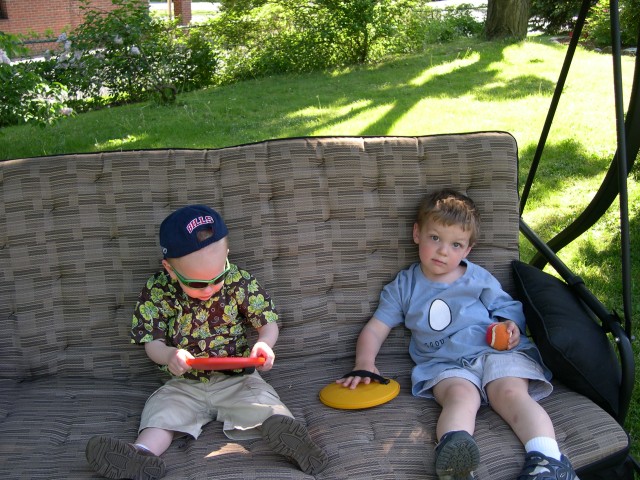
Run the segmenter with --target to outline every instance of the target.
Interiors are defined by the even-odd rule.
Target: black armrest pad
[[[620,366],[612,344],[602,328],[582,302],[572,291],[568,285],[559,279],[523,262],[515,261],[512,264],[515,284],[524,308],[528,328],[532,338],[538,347],[545,363],[556,378],[573,390],[586,396],[612,415],[616,416],[619,406]]]

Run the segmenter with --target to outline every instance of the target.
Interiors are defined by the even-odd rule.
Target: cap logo
[[[192,220],[187,224],[186,229],[190,235],[194,229],[202,225],[209,224],[213,224],[214,220],[212,216],[206,215],[208,216],[201,216],[197,217]]]

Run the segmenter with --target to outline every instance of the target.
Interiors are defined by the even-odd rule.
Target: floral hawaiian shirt
[[[131,333],[132,343],[141,344],[159,339],[164,340],[169,345],[188,350],[195,357],[208,357],[247,356],[251,353],[246,331],[249,327],[258,328],[268,323],[277,321],[278,316],[271,298],[252,275],[232,264],[229,272],[225,278],[223,288],[208,300],[202,301],[190,297],[185,294],[177,281],[173,281],[166,271],[161,271],[150,277],[141,292],[133,314]],[[206,381],[209,373],[192,369],[183,377]],[[161,370],[168,371],[167,366],[161,366]]]

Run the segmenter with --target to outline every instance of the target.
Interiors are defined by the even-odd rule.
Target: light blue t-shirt
[[[418,262],[398,273],[395,279],[382,290],[379,304],[374,316],[391,328],[404,324],[412,333],[409,352],[416,365],[412,373],[412,382],[414,386],[434,378],[446,369],[463,366],[463,360],[470,362],[487,353],[507,354],[517,351],[525,353],[543,366],[547,379],[551,379],[551,374],[544,366],[538,350],[525,334],[525,320],[521,303],[515,300],[504,291],[496,278],[485,269],[465,259],[466,271],[462,276],[450,284],[430,281],[423,273]],[[489,324],[507,318],[517,324],[522,334],[518,346],[511,350],[499,352],[486,343],[486,332]]]

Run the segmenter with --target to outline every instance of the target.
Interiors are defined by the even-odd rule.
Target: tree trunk
[[[489,40],[509,37],[520,40],[525,39],[527,35],[530,6],[530,0],[488,0],[487,17],[485,28],[486,35]]]

